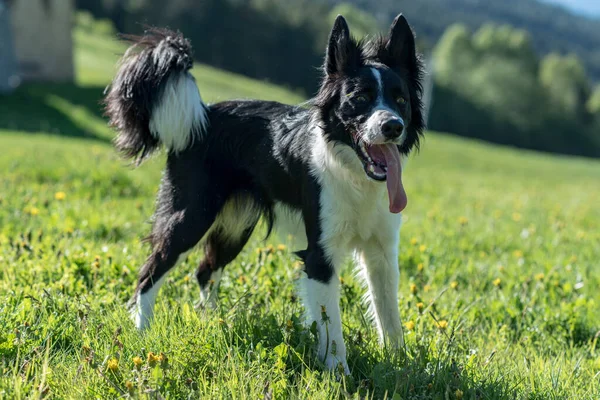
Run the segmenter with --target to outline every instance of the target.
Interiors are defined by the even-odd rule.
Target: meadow
[[[158,296],[156,322],[144,333],[136,332],[124,306],[134,290],[137,270],[150,250],[141,240],[148,233],[164,157],[163,153],[136,169],[118,157],[110,142],[113,134],[106,126],[98,102],[123,49],[107,26],[80,15],[75,29],[77,85],[28,84],[9,97],[0,98],[0,398],[144,398],[327,399],[331,398],[420,399],[594,399],[600,398],[600,205],[600,161],[554,156],[495,146],[428,131],[420,152],[412,155],[404,174],[409,200],[401,233],[399,306],[405,329],[406,353],[396,354],[379,347],[374,329],[363,317],[366,307],[361,300],[363,292],[348,263],[341,276],[343,321],[352,375],[341,379],[325,371],[313,353],[314,331],[302,325],[302,310],[294,291],[302,267],[285,241],[274,236],[265,242],[262,226],[240,256],[228,266],[221,285],[218,310],[208,311],[193,308],[200,295],[193,274],[202,254],[194,251],[171,275]],[[194,69],[203,98],[211,102],[236,97],[256,97],[297,104],[303,97],[285,89],[200,65]]]

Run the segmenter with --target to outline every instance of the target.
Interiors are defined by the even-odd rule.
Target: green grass
[[[273,239],[266,243],[257,234],[237,260],[228,267],[221,286],[219,309],[211,313],[193,309],[199,293],[192,274],[201,256],[197,251],[172,273],[158,297],[156,322],[144,335],[135,330],[123,307],[134,289],[136,271],[150,250],[140,239],[147,234],[164,156],[157,156],[135,171],[118,158],[109,143],[111,136],[96,104],[122,48],[81,23],[76,32],[78,85],[28,85],[11,97],[0,99],[0,365],[0,398],[115,398],[129,395],[144,398],[367,398],[420,399],[597,399],[600,395],[600,352],[597,343],[600,326],[600,273],[600,162],[575,158],[550,156],[502,148],[428,132],[422,151],[411,159],[404,177],[410,201],[401,235],[401,314],[406,325],[407,352],[404,357],[380,350],[373,328],[363,319],[362,288],[353,277],[350,264],[343,272],[343,316],[352,376],[339,380],[323,370],[313,354],[314,335],[299,324],[303,309],[295,297],[294,284],[301,267],[287,247]],[[279,88],[202,66],[195,69],[203,96],[211,101],[237,96],[269,98],[296,103],[301,97]],[[147,355],[164,353],[161,361]],[[137,368],[133,357],[141,357]]]

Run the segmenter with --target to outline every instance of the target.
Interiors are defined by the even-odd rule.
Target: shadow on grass
[[[40,133],[99,140],[105,142],[110,141],[111,133],[102,115],[101,101],[104,87],[80,87],[73,84],[31,83],[22,86],[10,95],[0,96],[0,130],[23,131],[30,133]]]

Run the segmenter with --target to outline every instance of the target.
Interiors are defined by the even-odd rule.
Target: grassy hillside
[[[134,287],[137,269],[149,252],[140,239],[147,234],[163,158],[159,155],[135,171],[116,156],[97,103],[122,48],[82,25],[75,31],[78,85],[31,85],[0,101],[0,389],[0,398],[114,398],[131,396],[145,398],[278,398],[499,399],[591,399],[600,397],[599,313],[600,163],[568,157],[559,158],[491,146],[428,132],[422,151],[410,160],[405,176],[409,202],[401,235],[401,314],[406,328],[407,354],[401,357],[379,349],[374,331],[363,318],[362,289],[347,266],[342,275],[343,295],[342,305],[352,376],[340,380],[322,371],[311,350],[315,337],[299,325],[302,309],[294,295],[294,282],[301,268],[288,247],[274,238],[265,244],[257,234],[237,260],[228,267],[220,291],[220,308],[214,312],[195,311],[199,291],[192,275],[201,255],[196,251],[170,275],[158,298],[156,323],[144,335],[136,332],[123,307]],[[203,96],[210,101],[238,96],[268,98],[294,103],[303,100],[282,89],[201,66],[195,70]]]

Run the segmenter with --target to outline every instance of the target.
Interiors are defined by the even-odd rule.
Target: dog
[[[304,273],[299,285],[308,323],[318,322],[318,356],[330,370],[341,367],[349,374],[340,311],[339,270],[348,256],[353,255],[367,286],[370,312],[382,343],[398,347],[405,346],[398,306],[398,254],[401,213],[408,201],[402,182],[403,158],[418,146],[424,130],[422,99],[422,63],[415,45],[415,36],[402,13],[395,18],[388,34],[358,41],[351,37],[347,21],[338,15],[330,32],[323,68],[324,75],[316,96],[298,107],[269,101],[235,100],[206,105],[190,72],[193,63],[190,42],[177,32],[153,28],[137,38],[124,55],[113,82],[106,88],[105,109],[110,124],[116,131],[115,148],[138,165],[161,145],[168,151],[149,238],[152,251],[141,268],[132,302],[132,313],[136,328],[145,329],[152,320],[155,298],[168,272],[202,241],[205,255],[196,272],[202,304],[214,306],[223,269],[243,250],[261,216],[270,230],[282,226],[297,235],[301,250],[296,253],[304,262]]]

